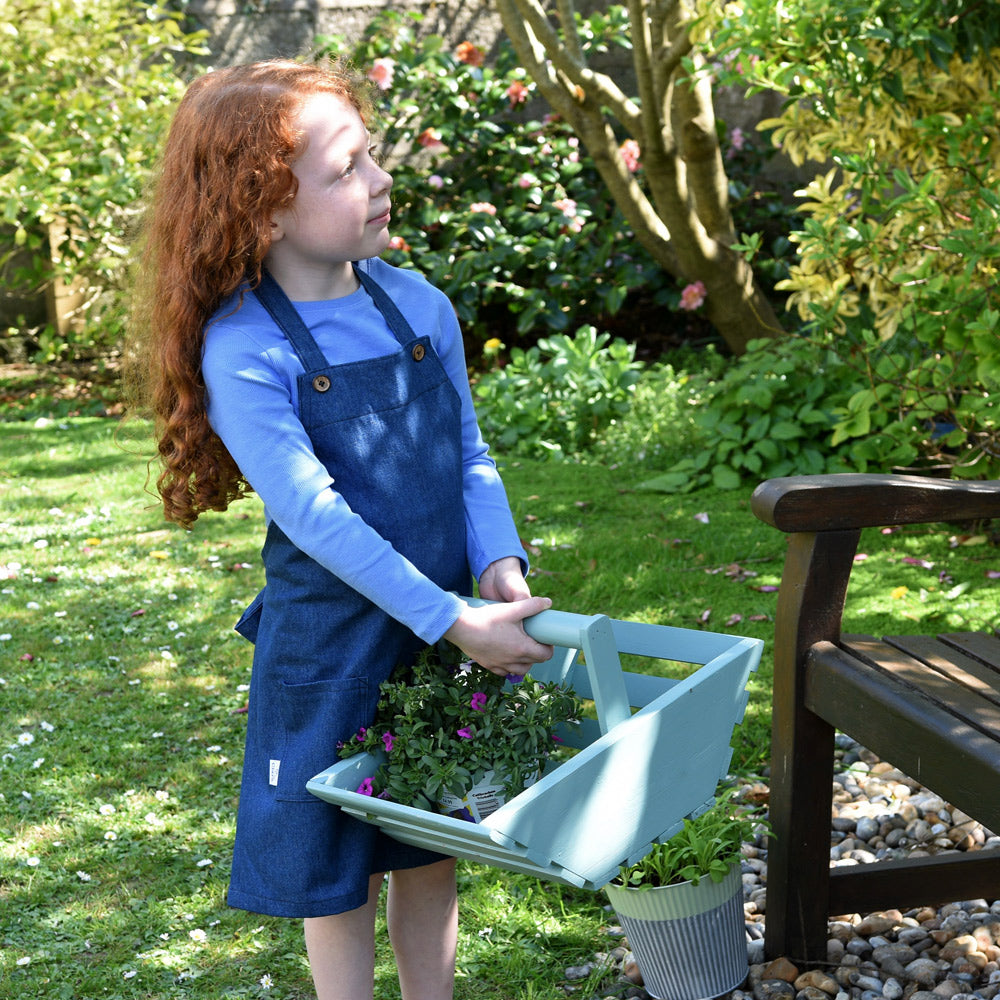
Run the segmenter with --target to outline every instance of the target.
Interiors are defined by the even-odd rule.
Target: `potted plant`
[[[748,962],[742,900],[741,860],[743,843],[752,840],[762,821],[737,805],[731,793],[726,793],[696,818],[684,820],[683,828],[668,840],[657,844],[637,863],[621,869],[619,876],[604,888],[623,928],[650,995],[675,1000],[701,1000],[722,995],[741,985],[747,974]]]
[[[338,748],[341,759],[365,752],[376,754],[381,762],[373,777],[364,779],[356,791],[416,807],[437,811],[478,822],[535,781],[560,742],[558,727],[573,724],[580,714],[580,701],[572,692],[554,683],[541,683],[527,675],[523,680],[505,679],[463,659],[457,647],[444,641],[422,651],[413,667],[399,667],[381,687],[375,720]]]

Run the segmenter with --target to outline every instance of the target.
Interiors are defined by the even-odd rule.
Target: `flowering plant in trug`
[[[580,713],[580,701],[572,692],[556,684],[539,682],[529,675],[517,683],[498,676],[473,663],[464,662],[460,650],[444,641],[422,651],[413,667],[399,667],[382,686],[375,720],[339,748],[342,759],[366,751],[377,755],[382,761],[373,778],[364,780],[356,791],[432,811],[446,793],[459,797],[493,773],[509,799],[533,781],[553,754],[563,752],[561,734],[576,723]]]

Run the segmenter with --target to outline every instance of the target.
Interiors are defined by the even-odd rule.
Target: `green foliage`
[[[7,268],[14,251],[27,250],[30,263],[6,277],[11,283],[41,289],[58,279],[82,289],[88,304],[83,316],[90,329],[75,342],[105,346],[115,343],[115,326],[107,323],[108,301],[100,293],[123,287],[127,228],[139,200],[161,132],[182,86],[177,71],[177,58],[201,51],[202,34],[184,34],[179,15],[159,5],[127,0],[0,0],[0,191],[0,221],[12,231],[12,245],[0,248],[0,270]],[[43,360],[50,360],[72,348],[75,338],[64,339],[50,331],[43,341]]]
[[[688,443],[690,453],[664,473],[641,484],[646,489],[669,492],[686,492],[711,484],[723,489],[737,489],[747,477],[755,481],[778,476],[846,470],[845,462],[834,453],[830,443],[835,406],[849,395],[856,374],[843,363],[832,349],[807,339],[790,337],[782,341],[752,340],[745,355],[732,361],[719,378],[694,374],[684,386],[690,405],[694,407],[694,435]]]
[[[394,249],[386,258],[400,266],[417,268],[449,296],[470,333],[485,341],[499,324],[505,337],[548,331],[561,332],[619,310],[630,290],[642,287],[663,293],[667,280],[635,240],[605,192],[603,182],[569,126],[551,115],[536,121],[526,109],[535,89],[504,39],[486,64],[485,53],[467,41],[451,52],[439,36],[416,37],[422,14],[387,11],[377,16],[353,50],[339,37],[320,38],[322,52],[348,57],[362,72],[380,66],[385,87],[377,92],[380,139],[394,177],[393,212]]]
[[[810,0],[798,0],[775,10],[771,4],[752,3],[734,20],[723,19],[717,33],[753,86],[781,91],[789,98],[780,117],[761,123],[795,162],[834,163],[801,193],[806,222],[792,237],[801,258],[777,288],[791,293],[789,300],[810,331],[838,334],[837,352],[860,372],[858,391],[838,407],[833,446],[848,445],[857,468],[880,470],[896,465],[943,464],[959,476],[986,477],[1000,475],[1000,432],[988,402],[1000,389],[1000,295],[996,278],[1000,253],[995,234],[1000,226],[1000,133],[995,112],[1000,99],[1000,6],[993,1],[973,6],[917,0],[829,5]]]
[[[581,703],[571,692],[553,683],[540,683],[529,675],[516,684],[473,663],[462,663],[462,652],[447,642],[425,649],[412,667],[400,667],[381,687],[377,715],[371,726],[354,735],[338,752],[343,759],[364,752],[377,754],[381,762],[375,776],[357,791],[432,810],[446,792],[460,798],[492,773],[510,799],[535,778],[553,752],[556,730],[580,717]]]
[[[761,820],[736,803],[731,792],[721,796],[709,809],[692,819],[685,819],[682,829],[668,840],[653,847],[646,856],[634,865],[622,868],[617,881],[626,886],[643,889],[690,881],[696,884],[706,877],[717,883],[723,881],[734,863],[739,861],[743,844],[754,840],[762,824]]]
[[[539,339],[537,345],[524,349],[513,347],[507,364],[480,377],[474,389],[478,416],[485,438],[499,450],[525,456],[562,458],[579,455],[593,446],[605,427],[627,413],[642,366],[634,360],[635,347],[589,326],[580,328],[572,339],[564,334]]]

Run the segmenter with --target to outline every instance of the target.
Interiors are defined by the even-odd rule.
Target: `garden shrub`
[[[127,0],[0,0],[0,189],[0,221],[13,231],[13,246],[0,247],[0,270],[9,284],[42,290],[57,276],[82,288],[88,305],[82,314],[87,329],[64,340],[53,329],[42,332],[40,360],[50,360],[78,346],[110,348],[119,334],[105,292],[117,293],[124,286],[128,228],[141,196],[159,138],[184,87],[177,70],[177,59],[202,51],[203,34],[184,33],[179,15],[159,5]],[[9,263],[18,250],[28,250],[29,263],[10,274]]]
[[[795,162],[815,161],[826,166],[801,194],[806,222],[792,237],[801,257],[780,285],[808,329],[837,335],[836,351],[858,370],[859,388],[837,411],[833,445],[847,445],[857,468],[883,471],[895,465],[943,463],[958,477],[1000,476],[1000,429],[991,402],[1000,390],[1000,244],[1000,129],[995,111],[1000,100],[1000,21],[996,2],[969,7],[953,0],[906,0],[897,4],[863,0],[849,9],[815,0],[793,0],[776,12],[771,4],[754,2],[728,11],[730,40],[750,83],[788,95],[781,117],[761,123]]]
[[[780,341],[766,339],[751,341],[746,354],[733,361],[718,378],[709,373],[694,373],[685,385],[687,402],[693,409],[693,433],[686,443],[688,453],[663,473],[643,483],[641,488],[666,492],[687,492],[709,485],[724,489],[737,489],[747,477],[759,481],[770,477],[849,470],[847,456],[832,447],[831,434],[836,406],[847,401],[855,384],[855,373],[841,361],[832,348],[802,337],[789,337]]]
[[[529,457],[563,458],[576,456],[590,449],[606,427],[629,412],[631,398],[642,366],[634,360],[634,346],[599,332],[592,326],[581,327],[572,338],[562,333],[542,339],[526,349],[512,347],[508,363],[479,377],[474,389],[477,413],[485,438],[499,450]],[[496,341],[486,344],[489,351],[499,352],[503,346]]]

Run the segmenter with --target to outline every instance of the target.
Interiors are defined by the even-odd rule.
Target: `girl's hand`
[[[487,566],[479,578],[479,595],[487,600],[509,602],[527,599],[532,595],[524,576],[520,559],[512,556],[497,560]]]
[[[551,599],[539,597],[528,597],[523,599],[480,607],[467,607],[444,636],[473,660],[491,672],[503,676],[510,674],[523,676],[533,664],[547,661],[553,654],[553,647],[535,642],[523,629],[522,621],[551,607]]]

